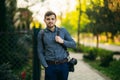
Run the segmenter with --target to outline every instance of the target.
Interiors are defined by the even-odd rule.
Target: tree
[[[114,38],[114,34],[115,36],[118,32],[117,27],[116,28],[114,23],[115,20],[114,13],[110,10],[108,6],[109,2],[108,0],[104,0],[104,6],[98,6],[100,5],[93,3],[95,2],[92,2],[93,8],[88,8],[86,12],[86,13],[91,21],[87,26],[87,29],[90,29],[89,31],[93,33],[95,35],[96,35],[97,42],[97,46],[98,48],[99,40],[99,35],[104,32],[106,33],[106,37],[107,35],[107,34],[109,31],[112,35],[112,40]],[[101,3],[100,1],[99,3]],[[89,24],[89,28],[88,26]],[[91,29],[90,28],[91,26]]]
[[[101,10],[100,6],[97,5],[93,3],[94,7],[93,5],[93,9],[89,8],[87,9],[86,13],[88,16],[88,17],[91,21],[87,26],[89,27],[86,29],[91,29],[89,31],[93,33],[96,37],[97,42],[96,47],[100,46],[99,45],[99,36],[103,31],[103,27],[102,26],[103,22],[102,17],[104,15],[100,14],[100,8]],[[101,27],[102,27],[102,28],[101,29]]]
[[[109,9],[113,12],[113,17],[114,15],[113,21],[112,28],[113,26],[112,30],[109,31],[113,34],[112,35],[111,38],[114,39],[114,36],[118,34],[120,34],[120,26],[119,28],[120,22],[120,14],[119,16],[120,10],[120,0],[109,0],[109,6],[108,4]]]

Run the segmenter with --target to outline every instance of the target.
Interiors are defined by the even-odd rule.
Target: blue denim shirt
[[[55,27],[55,30],[53,32],[48,29],[49,28],[44,29],[44,30],[43,40],[44,44],[42,42],[42,32],[41,30],[38,34],[38,55],[42,65],[45,67],[46,67],[48,66],[46,62],[46,60],[53,60],[51,61],[57,60],[61,60],[65,58],[67,58],[68,55],[66,51],[63,47],[64,46],[62,46],[58,43],[55,41],[55,37],[57,34],[58,27]],[[75,42],[71,37],[70,35],[65,28],[60,28],[59,35],[64,41],[63,45],[67,47],[68,48],[74,48],[76,47],[76,43]]]

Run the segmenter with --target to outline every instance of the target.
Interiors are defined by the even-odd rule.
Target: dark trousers
[[[49,67],[45,68],[45,80],[68,80],[68,72],[69,74],[68,69],[68,63],[66,62],[67,63],[57,64],[48,64],[48,66]]]

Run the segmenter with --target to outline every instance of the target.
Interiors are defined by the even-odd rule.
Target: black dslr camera
[[[74,72],[74,65],[78,64],[77,63],[77,59],[73,58],[69,60],[71,61],[68,62],[69,68],[69,72]]]

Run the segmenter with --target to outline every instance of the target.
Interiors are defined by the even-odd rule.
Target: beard
[[[55,25],[56,24],[50,23],[46,26],[49,28],[53,28]]]

